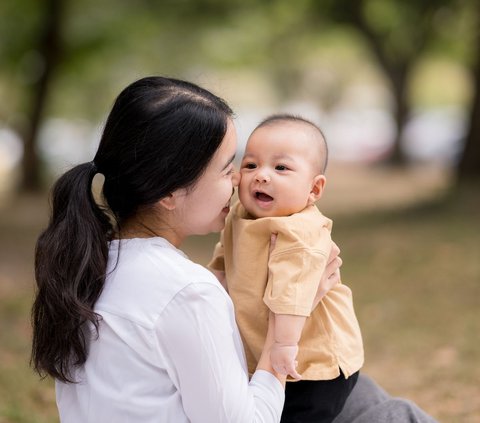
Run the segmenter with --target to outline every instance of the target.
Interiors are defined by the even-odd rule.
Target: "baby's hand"
[[[289,375],[293,378],[297,380],[303,378],[296,370],[297,361],[295,360],[298,353],[298,344],[291,345],[287,345],[276,342],[274,342],[271,351],[271,360],[272,366],[276,372],[285,375]]]

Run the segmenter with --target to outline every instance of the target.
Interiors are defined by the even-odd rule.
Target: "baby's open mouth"
[[[261,201],[267,202],[269,201],[273,201],[273,198],[267,194],[266,194],[262,192],[255,192],[255,198]]]

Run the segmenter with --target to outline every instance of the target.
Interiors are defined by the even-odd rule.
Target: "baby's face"
[[[241,180],[239,188],[239,198],[246,210],[256,218],[271,216],[287,216],[302,210],[319,198],[312,195],[318,177],[323,178],[321,185],[322,190],[325,179],[318,169],[318,141],[312,138],[312,130],[303,124],[292,122],[278,122],[271,125],[267,125],[254,131],[249,138],[241,165]]]

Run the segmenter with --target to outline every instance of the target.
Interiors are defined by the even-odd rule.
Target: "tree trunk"
[[[45,8],[45,15],[39,39],[38,50],[44,61],[44,71],[32,87],[32,93],[31,108],[28,121],[28,126],[25,132],[24,141],[24,153],[22,163],[22,178],[20,188],[23,191],[35,192],[41,190],[42,186],[41,173],[41,164],[37,149],[37,141],[40,124],[42,120],[50,88],[53,75],[60,61],[61,51],[61,33],[60,28],[62,19],[63,5],[63,0],[47,0]]]
[[[396,127],[396,132],[390,157],[387,160],[388,163],[395,166],[403,166],[407,163],[407,159],[402,147],[402,140],[403,134],[410,112],[410,108],[407,96],[407,89],[406,85],[408,76],[407,66],[405,66],[405,70],[399,69],[394,70],[384,69],[391,82],[395,105],[394,116]]]
[[[457,183],[462,184],[472,180],[480,181],[480,30],[477,31],[476,46],[475,46],[477,54],[475,66],[473,70],[474,92],[473,101],[471,108],[469,127],[466,137],[464,149],[457,168]],[[480,21],[480,3],[477,7],[477,13],[478,21]]]
[[[402,59],[397,56],[394,60],[388,52],[388,47],[384,44],[381,36],[375,32],[366,19],[363,13],[364,4],[360,1],[357,1],[352,4],[350,11],[349,21],[364,37],[371,49],[380,66],[383,70],[391,85],[395,110],[393,111],[396,127],[396,133],[391,154],[387,161],[388,164],[399,166],[404,166],[407,162],[406,157],[401,147],[401,141],[404,128],[409,115],[410,109],[407,90],[407,86],[408,78],[410,74],[411,64],[415,63],[416,57],[406,57]]]

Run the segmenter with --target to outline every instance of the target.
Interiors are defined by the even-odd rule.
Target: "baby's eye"
[[[254,169],[256,168],[256,164],[254,163],[246,163],[243,167],[247,169]]]
[[[288,168],[284,165],[277,165],[275,168],[276,170],[281,171],[288,170]]]

